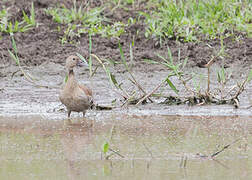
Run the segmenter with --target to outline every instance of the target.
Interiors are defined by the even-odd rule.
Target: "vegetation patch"
[[[88,3],[85,6],[81,5],[77,8],[75,0],[72,8],[67,8],[63,5],[57,8],[50,8],[46,10],[47,14],[52,16],[53,20],[59,24],[58,29],[59,33],[63,28],[64,34],[62,38],[61,37],[61,42],[64,43],[68,42],[72,43],[74,39],[79,38],[83,34],[96,35],[100,35],[103,37],[121,37],[119,36],[126,32],[124,27],[128,25],[121,22],[113,22],[109,19],[104,16],[104,8],[100,7],[90,8]],[[64,25],[66,26],[59,26]]]
[[[165,38],[172,38],[177,40],[181,40],[186,42],[204,39],[214,39],[222,37],[237,36],[237,32],[243,32],[251,36],[252,26],[251,27],[252,13],[252,5],[250,1],[226,0],[219,0],[197,1],[191,0],[187,1],[157,0],[151,0],[149,4],[150,11],[144,12],[140,12],[140,15],[145,17],[146,30],[145,35],[148,38],[156,38],[161,40]]]
[[[218,105],[223,104],[229,104],[233,105],[237,108],[240,106],[239,101],[239,95],[244,91],[247,84],[251,81],[252,77],[252,68],[246,77],[242,82],[238,82],[230,88],[226,87],[227,82],[231,80],[231,75],[225,70],[224,66],[220,67],[216,74],[218,83],[218,87],[211,89],[212,78],[211,73],[211,65],[215,62],[217,58],[224,54],[224,50],[222,47],[217,54],[212,56],[208,63],[204,65],[208,70],[206,75],[198,73],[190,72],[186,72],[185,66],[186,66],[188,59],[180,60],[180,49],[178,52],[178,62],[184,62],[176,64],[174,60],[173,56],[169,47],[167,49],[168,59],[158,54],[157,55],[162,61],[156,61],[148,59],[144,60],[148,63],[153,64],[159,64],[165,66],[167,69],[167,77],[161,81],[158,86],[154,87],[149,93],[141,86],[131,69],[126,60],[123,52],[121,44],[119,44],[119,48],[121,56],[121,62],[124,66],[125,70],[130,76],[126,78],[140,91],[138,92],[134,91],[130,91],[130,92],[123,88],[123,83],[118,83],[116,76],[112,73],[108,65],[105,64],[106,60],[102,60],[95,55],[91,54],[98,61],[105,71],[108,76],[110,82],[112,86],[116,87],[116,92],[123,97],[123,101],[122,106],[126,104],[132,104],[136,105],[143,104],[147,103],[147,99],[148,100],[153,103],[152,97],[166,97],[165,101],[161,104],[174,105],[178,105],[182,104],[195,105],[214,104]],[[177,96],[164,96],[161,94],[155,94],[160,87],[166,86],[173,90]],[[180,94],[180,90],[175,86],[171,79],[172,77],[177,79],[176,81],[183,85],[185,93],[191,94],[187,96]],[[133,60],[133,52],[130,52],[131,56],[130,62],[134,61]],[[93,67],[89,67],[91,72]],[[206,84],[207,86],[205,89],[204,86]]]
[[[14,20],[16,21],[11,21],[10,18],[11,14],[9,13],[7,9],[2,9],[0,12],[0,32],[11,34],[12,33],[21,32],[25,32],[33,28],[37,24],[35,18],[35,14],[34,5],[32,1],[30,11],[30,16],[29,16],[24,12],[26,11],[22,11],[23,17],[22,16],[22,21]]]

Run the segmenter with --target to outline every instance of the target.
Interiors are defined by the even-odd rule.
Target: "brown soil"
[[[34,4],[35,5],[36,21],[39,23],[38,27],[25,33],[16,33],[15,38],[18,48],[20,58],[23,65],[30,66],[34,66],[39,65],[45,62],[53,62],[63,64],[65,58],[71,54],[78,52],[82,54],[86,57],[88,56],[88,35],[82,35],[78,40],[81,44],[66,44],[62,45],[59,40],[63,34],[56,31],[57,23],[53,22],[52,18],[45,13],[44,9],[57,5],[57,1],[41,0],[36,0]],[[188,63],[189,67],[201,67],[208,62],[215,49],[220,49],[220,41],[216,40],[194,43],[179,43],[171,39],[167,39],[162,47],[156,45],[156,41],[144,38],[144,26],[140,24],[126,28],[127,33],[120,37],[120,42],[122,43],[126,56],[129,57],[129,44],[131,43],[133,35],[139,30],[140,34],[135,40],[134,53],[134,58],[138,65],[144,58],[153,59],[158,59],[155,53],[166,55],[167,53],[167,44],[170,47],[176,59],[178,50],[181,49],[181,58],[189,57]],[[252,38],[248,38],[241,35],[240,41],[236,41],[232,38],[228,38],[224,40],[225,50],[227,55],[225,59],[225,65],[229,66],[232,64],[241,64],[243,67],[252,65]],[[93,43],[93,53],[103,58],[107,58],[115,60],[119,60],[120,56],[117,39],[102,38],[98,36],[92,37]],[[31,0],[15,0],[11,1],[0,1],[0,7],[8,7],[13,19],[21,19],[22,15],[22,10],[29,13],[29,11]],[[16,64],[9,56],[8,49],[11,49],[11,41],[9,35],[2,33],[0,43],[1,68]],[[136,16],[135,10],[126,11],[118,8],[109,18],[113,20],[120,20],[125,21],[131,16]],[[100,5],[101,1],[92,1],[92,6],[96,6]],[[67,6],[71,6],[71,1],[65,0],[63,3]],[[0,76],[6,76],[6,74],[0,73]]]

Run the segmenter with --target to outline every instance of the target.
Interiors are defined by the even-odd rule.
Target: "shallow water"
[[[39,116],[0,117],[0,141],[1,147],[0,156],[1,160],[0,169],[0,179],[121,179],[252,179],[252,156],[251,144],[252,140],[251,136],[252,130],[251,116],[170,116],[154,115],[142,116],[123,114],[112,114],[102,119],[98,118],[87,119],[79,118],[72,118],[72,122],[65,120],[49,120]],[[105,154],[101,151],[105,142],[108,142],[109,146],[113,151],[117,151],[122,157],[110,151]],[[211,155],[219,151],[229,143],[230,146],[211,159]],[[106,160],[106,156],[110,157]]]

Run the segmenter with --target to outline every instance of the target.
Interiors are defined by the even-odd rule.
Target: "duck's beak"
[[[88,64],[81,60],[79,60],[77,64],[78,67],[88,66]]]

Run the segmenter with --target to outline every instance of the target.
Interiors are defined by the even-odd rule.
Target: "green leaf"
[[[173,91],[177,94],[179,93],[177,92],[179,92],[171,81],[170,81],[168,77],[167,76],[166,81]]]
[[[217,73],[217,79],[219,83],[225,83],[226,81],[226,73],[224,67],[222,67]]]
[[[169,47],[170,46],[167,46],[168,54],[171,64],[173,64],[173,59],[171,51]]]
[[[175,66],[169,63],[170,62],[166,63],[162,62],[159,64],[161,64],[167,67],[171,70],[175,71]]]
[[[13,36],[13,33],[11,36],[12,43],[12,47],[15,53],[16,55],[17,53],[17,48],[15,40]]]
[[[86,60],[81,54],[77,53],[76,54],[84,63],[88,64]]]
[[[161,64],[159,62],[149,59],[144,59],[143,61],[150,64]]]
[[[247,79],[247,82],[250,82],[252,78],[252,69],[251,69]]]
[[[119,43],[119,47],[120,51],[121,59],[126,69],[127,70],[128,70],[128,66],[126,62],[126,60],[124,56],[124,55],[120,42]]]
[[[105,142],[103,146],[103,152],[106,153],[107,153],[109,149],[109,145],[108,142]]]
[[[18,31],[19,23],[16,19],[14,27],[14,32],[17,32]]]
[[[13,34],[14,33],[10,33],[11,38],[12,42],[12,47],[15,53],[14,55],[9,49],[8,51],[11,57],[15,60],[17,65],[19,66],[20,64],[19,57],[18,59],[17,53],[17,49],[15,41]]]
[[[91,34],[89,34],[89,64],[88,62],[89,66],[90,76],[92,75],[92,56],[90,56],[90,55],[92,52],[92,38]]]
[[[19,60],[9,49],[8,51],[9,53],[12,58],[12,60],[13,58],[18,66],[20,65]]]
[[[103,59],[109,63],[109,65],[114,66],[116,64],[120,64],[120,62],[117,62],[112,59]]]
[[[68,80],[68,75],[66,75],[64,81],[66,84]]]
[[[28,17],[24,11],[23,9],[22,14],[23,12],[23,17],[25,21],[27,24],[31,24],[29,17]]]
[[[9,21],[8,30],[9,33],[13,33],[12,23],[10,22]]]
[[[168,59],[166,59],[162,56],[160,54],[156,53],[157,56],[163,60],[168,64],[171,64],[166,60]]]
[[[222,67],[221,72],[221,78],[222,82],[223,82],[227,81],[225,79],[225,71],[224,67]]]
[[[188,59],[189,58],[186,58],[183,63],[182,68],[183,69],[184,69],[187,63]]]
[[[118,83],[115,77],[115,75],[114,75],[110,72],[109,71],[109,75],[112,82],[116,87],[118,87]]]
[[[29,30],[32,29],[32,25],[31,24],[27,24],[29,25],[26,25],[20,29],[20,32],[24,32]]]
[[[133,49],[131,43],[130,46],[130,62],[133,63],[134,56],[133,55]]]
[[[193,75],[192,79],[193,85],[196,91],[199,93],[201,88],[201,82],[202,78],[203,78],[201,74],[197,75],[198,74],[193,73]],[[198,76],[199,78],[198,83],[196,80],[198,79],[196,79]]]
[[[221,79],[220,72],[217,72],[217,78],[219,83],[221,83]]]
[[[178,59],[180,62],[181,54],[180,49],[179,47],[178,54]]]
[[[34,25],[36,24],[35,19],[35,13],[34,8],[34,4],[32,1],[31,8],[31,15],[30,20],[33,26]]]

